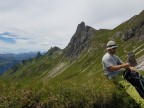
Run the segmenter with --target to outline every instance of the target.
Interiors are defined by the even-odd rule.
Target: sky
[[[138,15],[144,8],[143,3],[144,5],[144,0],[0,0],[0,53],[18,53],[36,51],[48,51],[52,47],[56,46],[62,49],[66,47],[76,30],[78,24],[84,21],[86,25],[90,26],[96,29],[112,29],[135,15]]]

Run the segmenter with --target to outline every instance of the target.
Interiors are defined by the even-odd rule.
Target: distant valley
[[[0,74],[1,74],[13,67],[15,65],[21,62],[23,61],[21,60],[27,60],[36,56],[37,54],[37,52],[30,52],[26,53],[21,53],[17,54],[11,53],[0,54]]]

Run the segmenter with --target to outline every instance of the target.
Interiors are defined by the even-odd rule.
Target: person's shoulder
[[[111,54],[107,53],[102,57],[110,57],[110,55]]]
[[[110,54],[108,53],[107,53],[103,56],[102,60],[109,59],[110,58]]]

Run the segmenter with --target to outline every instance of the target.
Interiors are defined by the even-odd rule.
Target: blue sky
[[[14,38],[8,36],[11,34],[9,32],[5,32],[1,34],[0,35],[0,40],[8,44],[15,44],[16,42]]]
[[[16,43],[15,39],[11,38],[4,37],[0,35],[0,40],[4,41],[6,43],[11,44],[15,44]]]
[[[7,52],[11,52],[16,53],[20,52],[39,51],[46,51],[53,46],[57,46],[64,49],[69,42],[76,29],[77,25],[83,21],[88,25],[96,29],[102,29],[100,28],[110,29],[114,28],[123,22],[129,19],[133,16],[139,14],[143,9],[144,0],[132,0],[134,1],[128,0],[0,0],[0,53]]]
[[[9,32],[5,32],[1,34],[0,35],[0,41],[4,41],[3,42],[10,45],[11,44],[16,44],[16,41],[20,39],[23,40],[29,40],[25,38],[20,38],[22,37],[15,35],[17,34],[13,34]]]

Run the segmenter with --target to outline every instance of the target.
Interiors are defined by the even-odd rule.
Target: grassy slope
[[[12,86],[6,86],[7,88],[4,87],[4,85],[8,85],[10,82],[6,83],[2,82],[0,83],[3,89],[1,90],[4,97],[5,89],[12,91],[8,94],[13,96],[11,100],[15,103],[20,102],[21,106],[28,104],[34,105],[40,103],[37,105],[46,106],[53,104],[51,103],[56,103],[51,107],[66,106],[67,103],[69,107],[71,105],[89,106],[104,105],[100,107],[105,107],[111,104],[119,105],[119,102],[113,101],[116,100],[122,101],[120,106],[113,106],[116,107],[122,107],[122,105],[128,107],[133,107],[132,104],[130,106],[128,103],[134,103],[132,99],[130,99],[128,95],[116,85],[110,81],[106,79],[104,75],[102,70],[101,59],[105,52],[105,44],[111,38],[115,40],[119,45],[118,56],[121,56],[124,61],[126,58],[127,52],[132,51],[138,52],[143,49],[143,43],[141,40],[137,41],[131,40],[131,39],[126,42],[121,41],[122,34],[127,30],[142,22],[143,15],[139,15],[134,17],[130,20],[117,27],[113,30],[100,30],[95,33],[91,40],[91,46],[85,49],[77,59],[73,63],[65,59],[62,60],[62,55],[56,56],[50,58],[46,55],[36,60],[30,61],[32,62],[27,62],[23,67],[21,64],[19,70],[12,74],[12,70],[11,70],[3,75],[4,78],[7,78],[12,80],[15,79],[17,83],[13,82]],[[65,65],[64,70],[56,76],[52,78],[48,77],[54,68],[57,68],[58,64],[62,62],[67,64]],[[30,103],[20,97],[26,93],[25,91],[28,91],[28,95],[32,96],[32,100],[30,97]],[[136,55],[137,58],[144,54],[143,51]],[[115,34],[120,31],[122,33],[118,36]],[[81,101],[85,101],[84,105],[80,105]],[[39,97],[37,103],[36,100],[37,96]],[[20,91],[15,91],[12,89],[17,89]],[[15,97],[20,98],[17,101]],[[16,79],[20,79],[19,83]],[[5,103],[7,104],[10,102],[7,100],[5,100],[9,102]],[[137,50],[133,49],[137,48]],[[42,82],[40,81],[42,78]],[[20,80],[23,79],[23,81]]]

